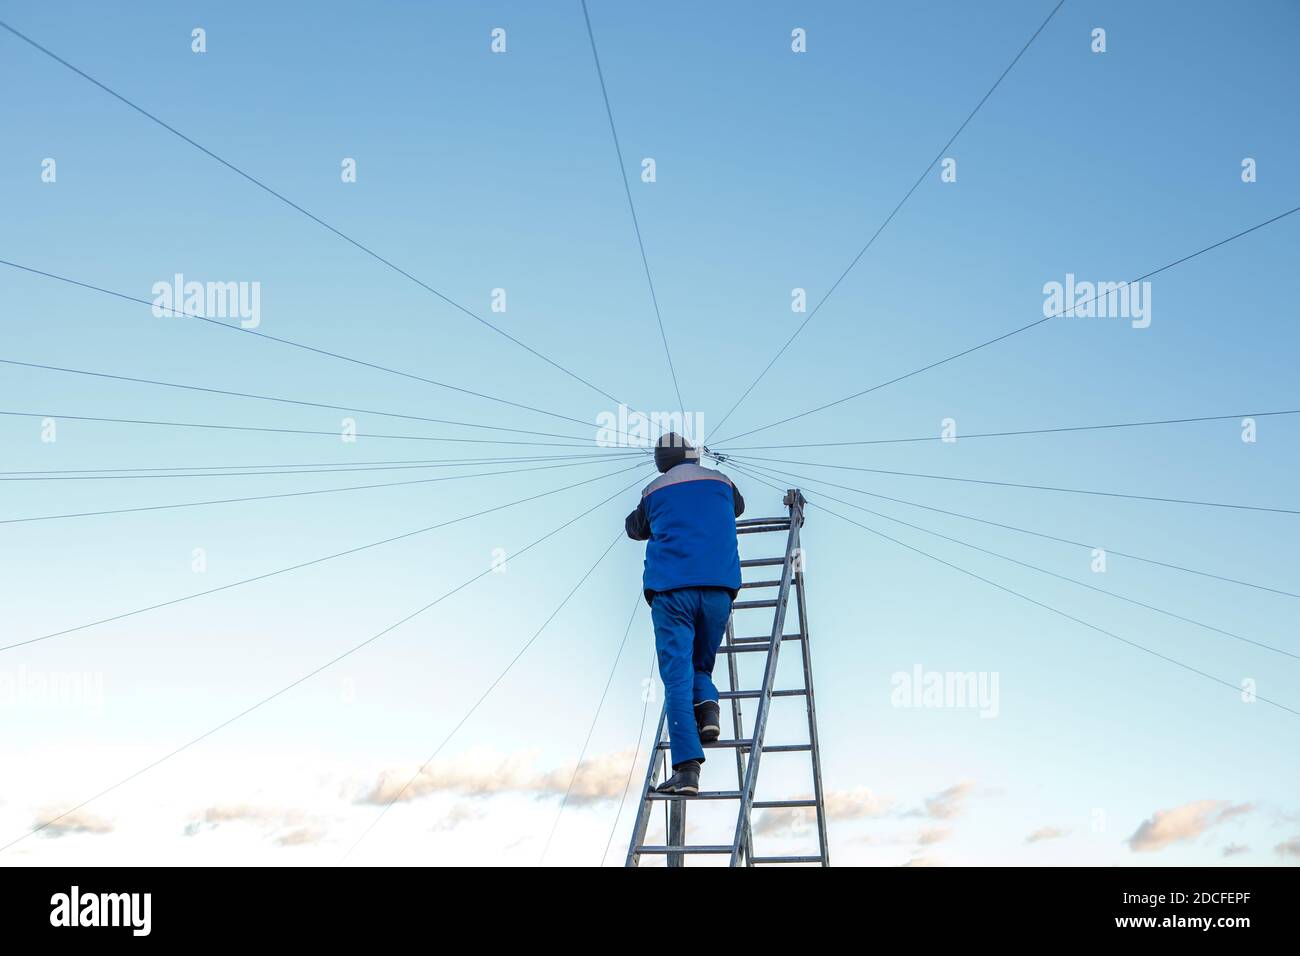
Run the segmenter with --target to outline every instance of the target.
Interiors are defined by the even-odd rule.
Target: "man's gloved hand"
[[[651,535],[649,522],[643,500],[634,511],[629,514],[625,520],[625,529],[628,537],[637,541],[649,540]]]

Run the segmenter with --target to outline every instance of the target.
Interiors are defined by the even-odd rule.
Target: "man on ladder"
[[[716,741],[720,735],[719,693],[712,679],[713,666],[742,580],[735,521],[744,511],[744,498],[726,474],[699,465],[699,451],[674,432],[660,437],[655,449],[655,463],[661,474],[643,490],[640,503],[625,521],[626,532],[632,540],[647,541],[643,579],[644,594],[651,608],[660,673],[664,686],[673,775],[656,789],[660,792],[693,796],[699,792],[699,776],[704,757],[702,744]]]

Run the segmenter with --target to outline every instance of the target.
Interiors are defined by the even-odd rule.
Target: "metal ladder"
[[[719,653],[726,656],[730,689],[720,693],[721,699],[730,702],[733,736],[703,746],[707,749],[731,749],[735,755],[738,790],[700,791],[697,796],[687,797],[654,792],[661,776],[670,774],[666,711],[662,708],[654,748],[649,759],[644,786],[625,866],[638,866],[642,855],[665,855],[669,867],[682,867],[688,855],[727,855],[732,867],[762,864],[829,864],[829,858],[813,687],[800,533],[804,518],[805,499],[798,489],[789,490],[782,501],[790,511],[787,517],[738,520],[737,534],[787,533],[785,556],[741,561],[741,568],[781,567],[780,579],[742,583],[742,591],[777,588],[776,597],[766,600],[736,600]],[[756,856],[753,851],[750,817],[754,809],[810,809],[815,813],[818,853],[795,856]],[[760,760],[764,753],[806,752],[810,755],[814,795],[810,799],[755,800]],[[738,801],[738,812],[731,844],[686,845],[686,804],[695,800]],[[772,745],[763,743],[773,698],[805,697],[808,728],[808,743]],[[789,689],[774,688],[779,651],[784,642],[798,642],[802,656],[803,686]],[[736,612],[773,609],[773,622],[768,636],[736,638],[734,626]],[[758,689],[739,689],[736,655],[743,653],[766,653],[762,684]],[[644,843],[654,803],[666,805],[666,843],[658,846]],[[745,737],[740,701],[757,700],[752,734]],[[796,599],[798,631],[785,634],[788,606],[792,591]]]

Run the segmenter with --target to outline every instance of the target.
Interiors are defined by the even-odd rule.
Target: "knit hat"
[[[699,455],[698,451],[683,437],[673,432],[661,436],[656,445],[654,454],[656,466],[659,472],[665,473],[672,468],[689,460],[698,461]]]

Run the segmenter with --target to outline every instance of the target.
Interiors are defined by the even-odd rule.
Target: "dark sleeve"
[[[644,500],[643,498],[637,508],[630,513],[625,520],[625,529],[628,537],[637,541],[650,540],[650,526]]]
[[[742,494],[732,481],[732,486],[735,518],[739,518],[743,515],[745,508],[745,503]]]

